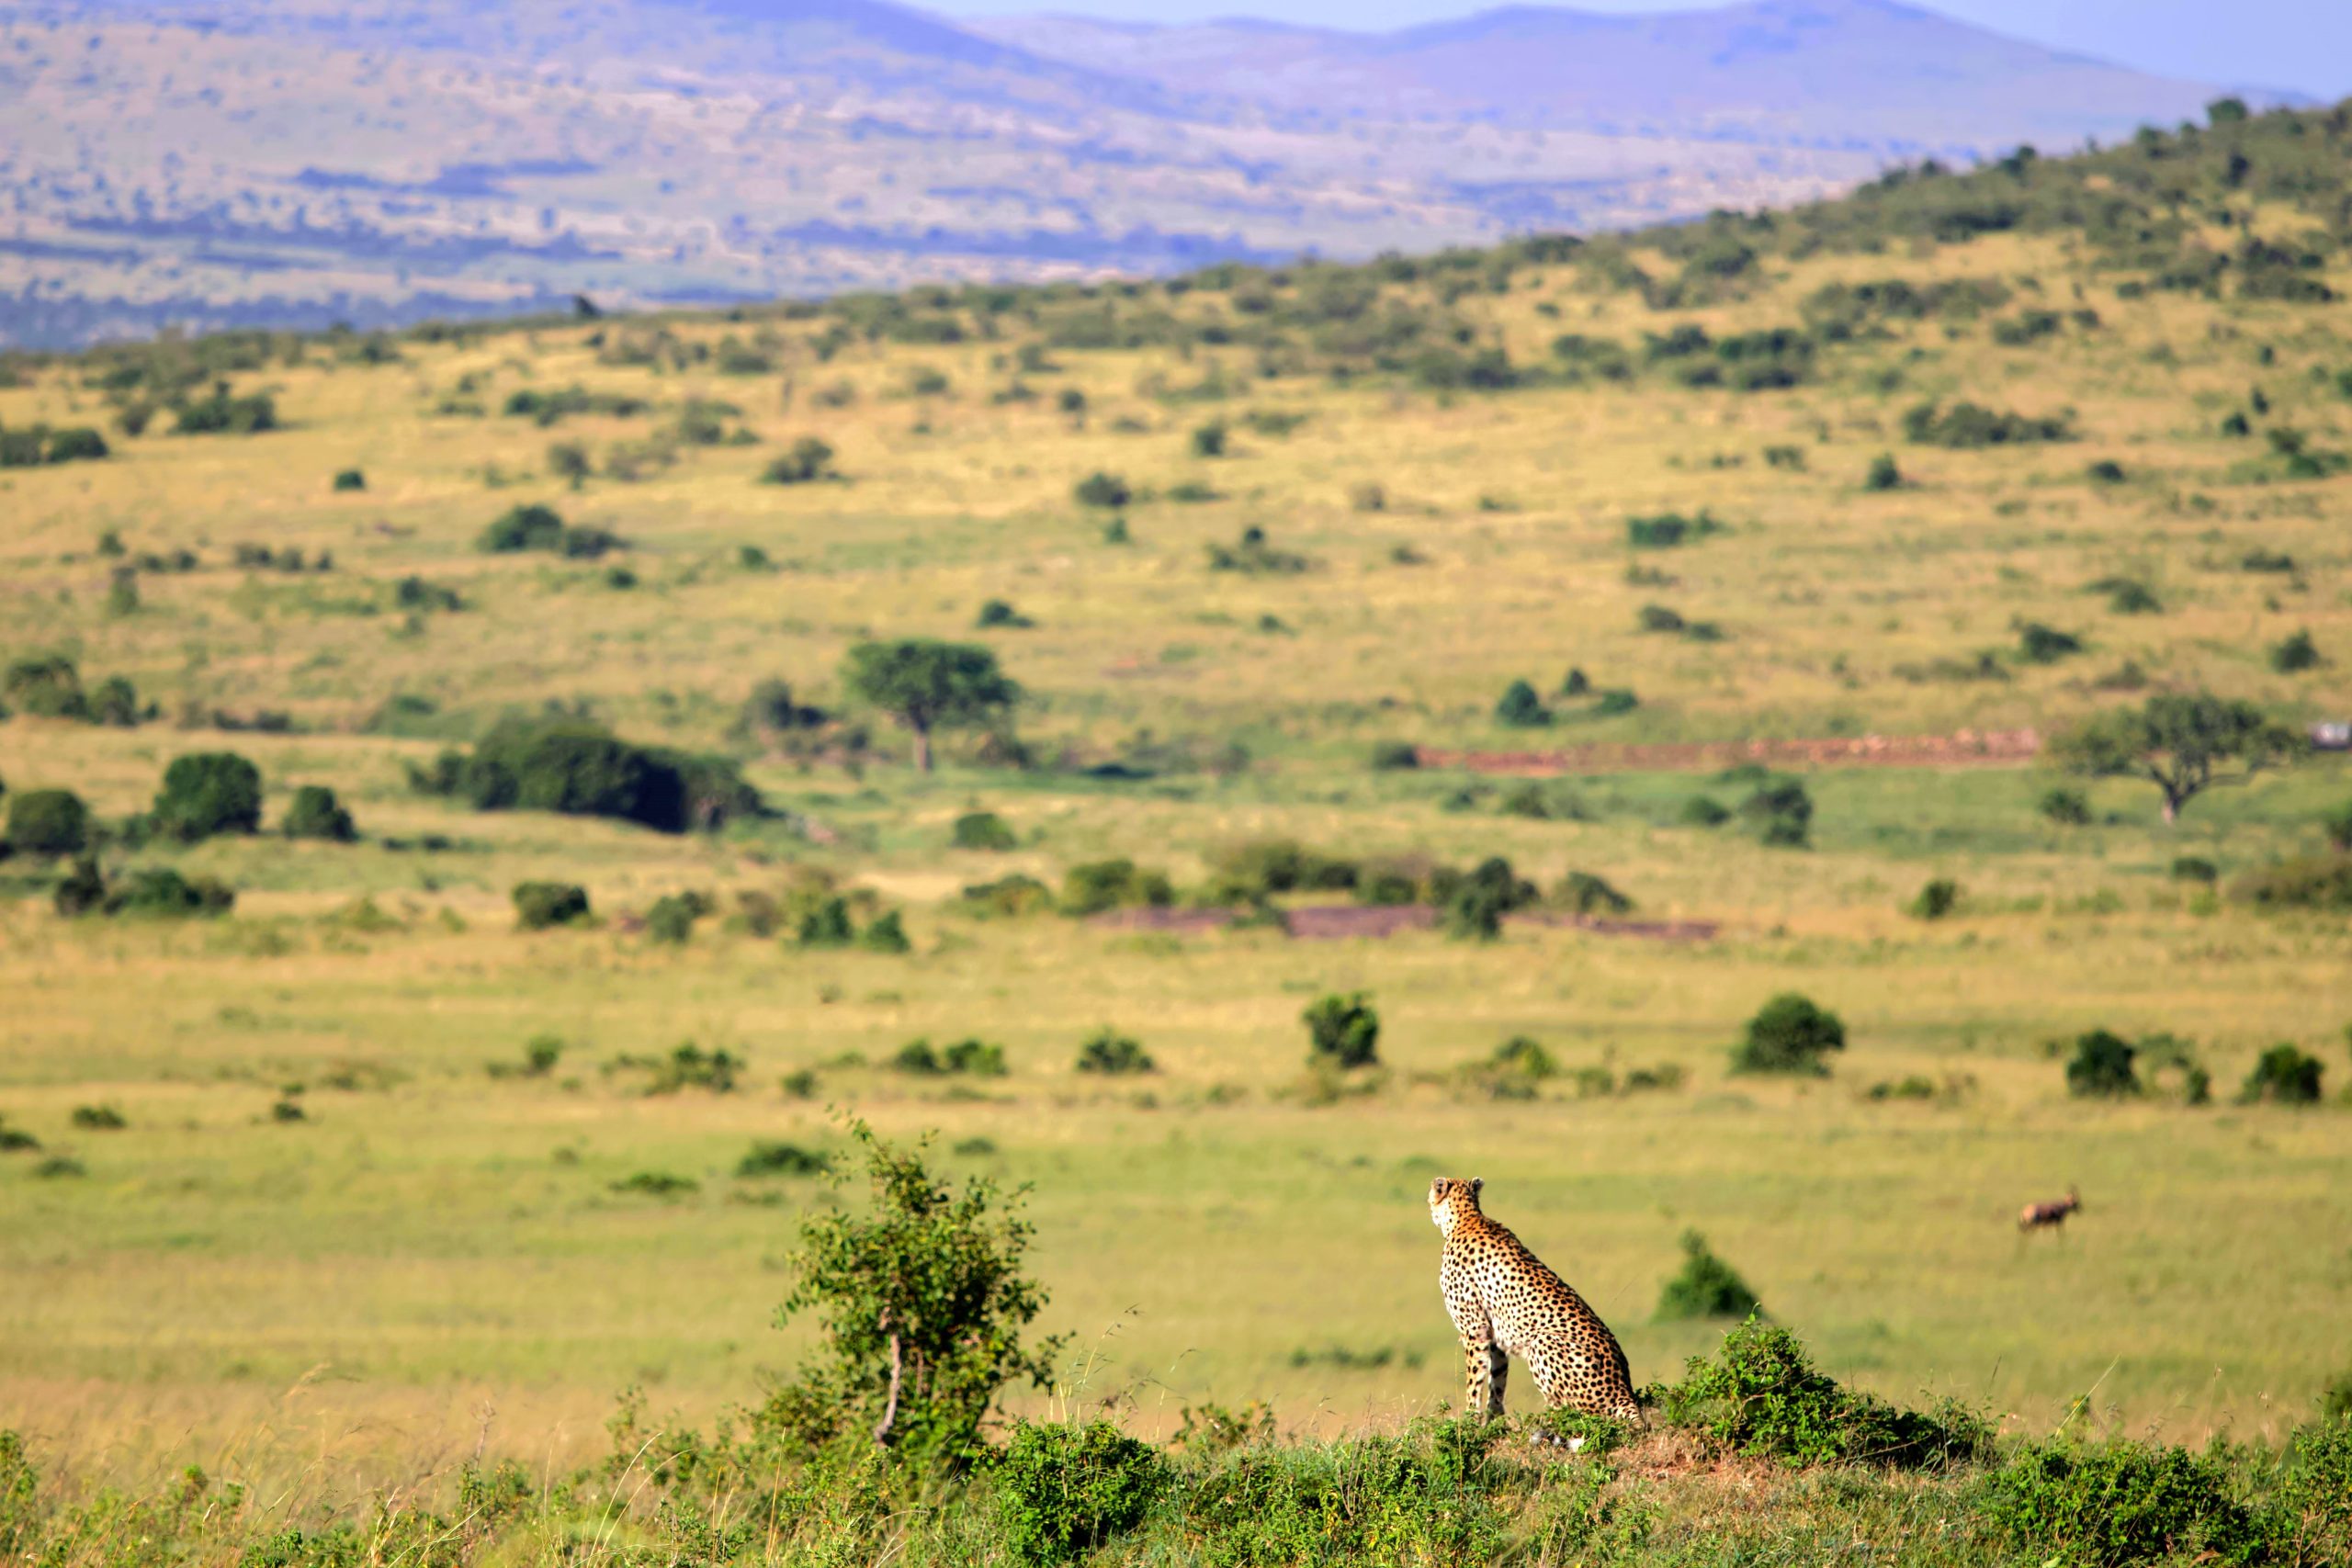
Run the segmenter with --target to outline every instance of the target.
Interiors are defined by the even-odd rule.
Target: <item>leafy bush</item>
[[[1751,1321],[1725,1335],[1716,1360],[1696,1356],[1688,1362],[1683,1380],[1662,1390],[1661,1411],[1673,1424],[1696,1426],[1717,1441],[1748,1454],[1774,1458],[1792,1466],[1851,1463],[1905,1469],[1940,1468],[1978,1460],[1990,1450],[1991,1430],[1978,1416],[1951,1404],[1930,1412],[1905,1411],[1871,1395],[1848,1390],[1812,1367],[1802,1344],[1790,1331]]]
[[[112,1105],[80,1105],[71,1112],[70,1122],[75,1129],[89,1131],[114,1131],[126,1129],[128,1122],[119,1110]]]
[[[1905,482],[1895,458],[1890,454],[1882,454],[1873,458],[1867,470],[1863,483],[1864,491],[1871,492],[1888,492],[1901,489]]]
[[[700,1182],[687,1177],[664,1170],[646,1169],[609,1184],[609,1190],[618,1194],[649,1197],[662,1201],[679,1199],[700,1192]]]
[[[1513,728],[1539,728],[1551,723],[1552,716],[1530,682],[1521,678],[1510,682],[1498,703],[1495,713],[1498,723]]]
[[[1717,826],[1732,818],[1732,811],[1709,796],[1692,796],[1685,802],[1679,814],[1679,820],[1687,825],[1707,828]]]
[[[1444,927],[1454,937],[1484,941],[1498,936],[1503,916],[1540,902],[1540,894],[1533,883],[1519,877],[1506,859],[1492,856],[1465,875],[1454,872],[1430,877],[1430,890],[1443,906]]]
[[[444,751],[431,770],[410,769],[411,784],[425,792],[465,798],[478,810],[526,809],[618,818],[669,832],[717,828],[739,817],[757,817],[764,808],[760,797],[731,761],[626,742],[588,720],[550,717],[502,719],[468,754]]]
[[[346,843],[357,840],[358,833],[352,814],[340,804],[332,787],[311,784],[299,787],[282,819],[279,829],[288,838],[312,839]]]
[[[965,886],[959,895],[965,909],[979,917],[1018,917],[1044,910],[1053,905],[1052,892],[1040,881],[1023,874],[1016,873],[984,883]]]
[[[1740,805],[1738,816],[1758,832],[1759,840],[1770,847],[1806,848],[1815,805],[1802,784],[1794,780],[1767,781],[1759,784]]]
[[[1669,548],[1728,530],[1703,509],[1694,517],[1670,513],[1651,516],[1630,516],[1625,523],[1628,545],[1636,548]]]
[[[2317,1104],[2322,1097],[2323,1062],[2302,1052],[2291,1043],[2280,1043],[2265,1051],[2243,1084],[2238,1098],[2241,1103],[2267,1102],[2294,1105]]]
[[[1560,907],[1578,915],[1618,915],[1631,912],[1634,902],[1599,874],[1570,869],[1554,895],[1553,901]]]
[[[1312,564],[1306,556],[1273,547],[1264,527],[1253,524],[1244,528],[1235,546],[1211,545],[1205,550],[1210,570],[1250,575],[1295,575],[1308,571]]]
[[[367,486],[364,472],[356,468],[348,468],[337,472],[334,477],[331,487],[334,492],[340,493],[366,491]]]
[[[1375,771],[1413,771],[1419,767],[1419,749],[1411,742],[1392,740],[1374,742],[1369,764]]]
[[[1035,623],[1032,618],[1023,614],[1008,601],[992,598],[983,603],[976,618],[975,626],[980,629],[1025,629],[1033,627]]]
[[[832,1163],[827,1155],[786,1142],[757,1140],[737,1163],[734,1174],[739,1179],[749,1179],[774,1177],[805,1177],[829,1173]]]
[[[855,930],[847,899],[837,896],[820,898],[810,905],[802,915],[797,928],[796,940],[804,948],[845,947],[855,939]]]
[[[2119,1036],[2104,1029],[2088,1032],[2077,1038],[2074,1055],[2064,1069],[2069,1094],[2078,1098],[2129,1098],[2143,1091],[2135,1068],[2136,1048]]]
[[[278,423],[274,400],[266,392],[232,398],[225,382],[217,384],[209,398],[183,403],[175,412],[175,433],[183,434],[248,434],[277,429]]]
[[[210,877],[187,878],[170,867],[134,870],[117,882],[105,882],[93,862],[84,859],[58,886],[55,901],[61,913],[71,915],[96,912],[108,916],[142,916],[161,918],[209,917],[225,913],[234,906],[234,891]]]
[[[695,922],[711,909],[710,900],[699,892],[689,891],[662,896],[649,909],[646,918],[647,933],[655,941],[673,945],[683,944],[690,941]]]
[[[29,716],[76,719],[88,717],[89,705],[74,660],[61,655],[18,659],[11,663],[0,683],[0,697]]]
[[[232,752],[208,752],[180,756],[168,766],[154,803],[155,829],[163,835],[185,842],[195,842],[219,834],[257,832],[260,827],[263,795],[260,772],[251,761]]]
[[[2218,867],[2210,860],[2199,857],[2183,856],[2175,858],[2170,866],[2170,874],[2174,880],[2196,882],[2210,885],[2217,881],[2219,874]]]
[[[1951,913],[1958,906],[1962,893],[1959,883],[1949,879],[1934,879],[1926,884],[1906,908],[1906,913],[1924,921],[1939,919]]]
[[[1748,1318],[1762,1313],[1761,1304],[1753,1291],[1731,1266],[1713,1252],[1699,1231],[1690,1229],[1679,1238],[1685,1259],[1681,1269],[1664,1285],[1657,1314],[1659,1321],[1678,1321],[1700,1318]]]
[[[2272,671],[2283,674],[2301,673],[2317,668],[2324,661],[2308,630],[2300,629],[2268,649],[2267,660]]]
[[[533,881],[517,884],[510,894],[517,914],[517,929],[524,931],[537,931],[584,921],[590,914],[590,897],[580,886],[545,881]]]
[[[2242,1564],[2259,1556],[2260,1539],[2254,1519],[2232,1493],[2227,1473],[2218,1461],[2173,1448],[2126,1440],[2096,1449],[2028,1442],[1991,1479],[1987,1498],[1989,1516],[2005,1532],[2052,1556],[2050,1561],[2092,1568],[2115,1568],[2175,1556]]]
[[[1017,846],[1017,838],[1011,827],[1000,817],[992,812],[978,811],[963,814],[956,818],[952,832],[952,842],[956,848],[989,852],[1011,851]]]
[[[1320,1062],[1348,1069],[1376,1065],[1380,1020],[1363,992],[1344,996],[1329,993],[1309,1006],[1301,1016],[1310,1036],[1310,1064]]]
[[[2083,651],[2083,645],[2077,637],[2039,623],[2026,623],[2018,627],[2019,657],[2030,663],[2049,664]]]
[[[1018,1195],[1009,1197],[985,1178],[970,1179],[958,1193],[932,1177],[920,1150],[903,1151],[883,1143],[864,1122],[847,1128],[866,1166],[873,1202],[863,1213],[830,1208],[807,1216],[793,1263],[798,1278],[777,1314],[779,1325],[805,1313],[818,1317],[820,1348],[769,1407],[834,1434],[856,1433],[915,1460],[960,1465],[982,1455],[981,1426],[1005,1383],[1020,1381],[1048,1387],[1059,1339],[1026,1347],[1021,1335],[1045,1304],[1042,1289],[1020,1272],[1033,1229],[1021,1216]]]
[[[911,951],[911,942],[905,931],[901,912],[892,908],[875,918],[857,937],[858,945],[867,951],[892,954],[904,953]]]
[[[566,530],[562,517],[551,508],[538,504],[518,504],[492,522],[477,540],[477,548],[489,553],[514,553],[533,550],[560,551]]]
[[[1826,1060],[1827,1054],[1846,1049],[1846,1032],[1841,1020],[1799,993],[1788,992],[1773,998],[1747,1023],[1744,1040],[1732,1050],[1732,1070],[1736,1073],[1770,1073],[1826,1076],[1828,1070]]]
[[[2092,815],[2088,798],[2082,791],[2065,786],[2054,786],[2044,792],[2038,803],[2038,810],[2048,820],[2063,826],[2084,826],[2091,822]]]
[[[1210,856],[1210,879],[1204,894],[1209,901],[1223,903],[1255,903],[1274,895],[1310,890],[1337,891],[1356,888],[1363,870],[1355,861],[1322,854],[1292,839],[1278,838],[1246,840],[1218,847]]]
[[[1173,1478],[1167,1461],[1153,1447],[1123,1434],[1109,1421],[1098,1418],[1082,1426],[1016,1422],[1005,1448],[992,1468],[997,1489],[997,1517],[1003,1541],[1018,1562],[1038,1566],[1075,1562],[1136,1528]]]
[[[1136,1039],[1121,1035],[1106,1026],[1082,1044],[1076,1065],[1077,1071],[1111,1076],[1148,1073],[1156,1070],[1156,1066]]]
[[[2073,437],[2071,418],[2035,418],[1986,409],[1963,400],[1946,409],[1931,401],[1907,411],[1903,421],[1905,437],[1914,443],[1962,449],[2004,445],[2064,441]]]
[[[1065,875],[1062,907],[1067,914],[1083,916],[1127,907],[1165,907],[1174,902],[1173,888],[1165,873],[1137,866],[1132,860],[1121,858],[1073,865]]]
[[[783,485],[814,482],[833,476],[832,463],[835,454],[828,443],[812,436],[805,436],[796,440],[787,451],[772,459],[761,474],[762,483]]]
[[[86,807],[74,793],[61,788],[17,792],[8,796],[6,844],[15,852],[36,855],[55,855],[80,852],[88,845],[90,819]]]
[[[1095,471],[1077,483],[1073,491],[1075,500],[1081,505],[1107,509],[1125,506],[1132,501],[1132,491],[1123,478],[1107,472]]]

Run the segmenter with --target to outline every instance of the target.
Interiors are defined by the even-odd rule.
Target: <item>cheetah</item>
[[[1433,1180],[1429,1198],[1431,1219],[1445,1237],[1439,1280],[1447,1310],[1461,1337],[1466,1369],[1465,1415],[1498,1420],[1502,1415],[1510,1353],[1521,1357],[1548,1405],[1640,1423],[1642,1416],[1623,1348],[1600,1317],[1506,1227],[1483,1215],[1480,1206],[1481,1179]]]

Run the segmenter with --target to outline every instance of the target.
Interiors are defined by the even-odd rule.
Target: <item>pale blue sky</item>
[[[2188,80],[2290,88],[2332,100],[2352,94],[2352,0],[1936,0],[1924,7],[2024,38]],[[929,0],[928,8],[966,17],[1024,11],[1058,11],[1136,20],[1193,20],[1232,14],[1369,31],[1471,14],[1500,0]],[[1706,8],[1695,0],[1575,0],[1576,8],[1619,13]]]

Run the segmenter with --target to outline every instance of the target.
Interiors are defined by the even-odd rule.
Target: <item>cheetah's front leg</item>
[[[1503,1416],[1509,1365],[1508,1354],[1489,1337],[1475,1338],[1465,1336],[1463,1341],[1465,1367],[1465,1395],[1463,1414],[1470,1419],[1497,1420]]]

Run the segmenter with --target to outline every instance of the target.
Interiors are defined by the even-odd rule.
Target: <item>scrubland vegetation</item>
[[[1896,173],[1841,203],[1622,236],[1082,288],[936,289],[729,313],[150,344],[5,363],[0,691],[0,1552],[45,1562],[1170,1561],[2090,1562],[2344,1561],[2352,1209],[2352,773],[2309,738],[2342,710],[2352,621],[2338,502],[2352,441],[2346,111],[2236,117],[2079,158]],[[1422,1193],[1433,1174],[1484,1177],[1487,1204],[1609,1317],[1656,1403],[1641,1435],[1535,1416],[1521,1379],[1510,1434],[1464,1427]],[[2020,1204],[2082,1193],[2060,1235],[2020,1233]]]

